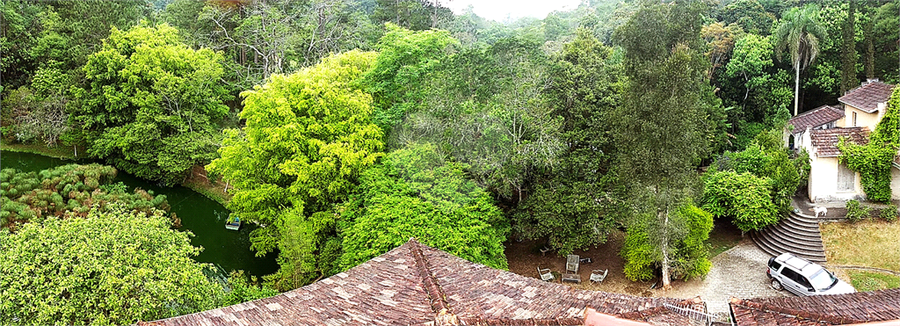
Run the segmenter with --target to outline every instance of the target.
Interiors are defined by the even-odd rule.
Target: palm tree
[[[799,85],[799,75],[801,70],[809,66],[818,54],[819,50],[819,40],[824,38],[826,33],[824,28],[818,23],[817,18],[818,7],[814,5],[808,5],[802,8],[794,7],[782,15],[782,20],[775,34],[777,42],[776,47],[776,54],[779,60],[781,60],[781,54],[786,48],[790,51],[793,67],[795,71],[794,115],[798,115]]]

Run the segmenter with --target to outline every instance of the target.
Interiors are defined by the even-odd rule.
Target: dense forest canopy
[[[625,230],[625,273],[631,280],[686,278],[704,275],[710,268],[705,245],[714,219],[724,219],[746,232],[776,223],[809,173],[808,156],[787,151],[780,137],[790,116],[830,103],[868,79],[900,83],[900,0],[586,0],[572,10],[551,12],[545,17],[496,22],[479,17],[471,9],[456,13],[431,0],[120,0],[42,1],[6,0],[0,3],[0,89],[2,142],[72,147],[123,170],[168,186],[184,182],[192,169],[207,169],[210,179],[229,184],[231,215],[261,226],[251,233],[252,247],[260,255],[276,251],[281,270],[262,279],[269,290],[257,288],[240,278],[231,296],[218,304],[294,289],[357,265],[412,238],[489,267],[508,268],[503,243],[509,239],[539,240],[561,255],[604,243],[612,231]],[[69,219],[109,220],[116,235],[165,206],[164,199],[100,184],[116,171],[104,166],[70,167],[34,174],[2,170],[3,233],[63,234]],[[179,313],[217,303],[188,301],[171,312],[153,306],[145,317]],[[133,210],[103,208],[90,205],[115,201]],[[57,317],[18,312],[38,322]],[[114,322],[113,311],[104,316],[78,317]],[[18,234],[9,245],[29,246]],[[178,258],[194,250],[179,244]]]

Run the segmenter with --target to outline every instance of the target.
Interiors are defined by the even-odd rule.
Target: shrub
[[[859,201],[855,200],[851,200],[846,203],[846,207],[848,211],[846,218],[852,222],[855,222],[865,218],[869,217],[870,212],[871,208],[866,206],[861,205]]]
[[[881,210],[879,217],[887,221],[891,222],[897,220],[898,216],[898,209],[897,205],[891,204],[886,208]]]

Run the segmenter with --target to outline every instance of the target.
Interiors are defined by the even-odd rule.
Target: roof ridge
[[[441,287],[421,249],[422,245],[414,238],[409,239],[410,247],[410,253],[415,263],[415,267],[421,279],[422,284],[431,301],[431,308],[436,313],[441,313],[452,314],[452,312]]]
[[[778,313],[799,318],[826,322],[839,325],[842,324],[856,324],[868,322],[867,320],[862,320],[841,316],[837,316],[800,310],[762,303],[748,300],[744,300],[736,298],[732,298],[730,303],[733,305],[738,305],[748,309],[752,309]]]

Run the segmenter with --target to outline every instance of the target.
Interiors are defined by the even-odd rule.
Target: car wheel
[[[773,278],[771,281],[771,287],[776,290],[780,291],[783,290],[783,287],[779,280]]]

